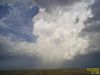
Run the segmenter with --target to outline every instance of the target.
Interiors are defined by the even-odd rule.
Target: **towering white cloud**
[[[87,53],[86,49],[88,46],[88,39],[85,37],[83,37],[79,36],[79,34],[84,27],[85,26],[84,23],[89,17],[92,17],[91,10],[89,7],[93,2],[92,0],[83,0],[85,1],[80,1],[72,5],[66,6],[68,5],[61,6],[63,5],[56,6],[55,4],[54,8],[50,9],[51,10],[50,12],[46,11],[46,7],[47,5],[41,8],[39,14],[34,18],[33,19],[34,24],[33,35],[34,33],[37,37],[38,36],[37,42],[34,46],[35,49],[37,50],[40,57],[41,58],[42,58],[44,62],[56,62],[64,60],[68,60],[73,58],[78,54],[82,54]],[[50,8],[52,5],[51,3]]]

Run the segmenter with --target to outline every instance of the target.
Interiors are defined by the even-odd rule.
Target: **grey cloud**
[[[94,1],[93,5],[90,6],[92,11],[93,17],[92,17],[87,20],[87,24],[88,23],[94,22],[93,23],[100,20],[100,0],[95,0],[95,3]]]
[[[14,43],[5,37],[0,35],[0,70],[7,70],[5,69],[9,70],[12,69],[10,70],[15,69],[29,69],[38,68],[39,66],[38,65],[42,63],[40,63],[41,59],[38,58],[35,54],[31,56],[24,53],[20,54],[21,53],[14,53],[15,49],[16,51],[15,45],[12,44]],[[21,48],[20,51],[22,50]]]
[[[88,18],[86,22],[87,22],[85,28],[83,28],[82,33],[82,34],[86,34],[84,35],[86,36],[90,39],[88,40],[89,46],[87,50],[95,51],[99,51],[100,53],[100,0],[95,0],[94,4],[91,6],[91,10],[93,17],[89,18]]]
[[[34,0],[39,6],[44,8],[48,11],[50,11],[50,9],[54,8],[56,6],[65,6],[70,5],[76,2],[81,1],[79,0]]]
[[[82,68],[95,67],[100,67],[100,62],[99,58],[100,56],[100,52],[93,52],[88,54],[82,55],[77,55],[75,59],[69,61],[65,61],[63,65],[64,68],[67,68],[65,67],[70,68]]]
[[[79,1],[81,0],[36,0],[34,1],[43,6],[58,5],[58,4],[61,5],[67,5],[68,3],[68,5],[75,2]]]
[[[13,70],[17,69],[15,70],[20,69],[31,69],[38,68],[38,64],[40,64],[40,62],[38,58],[34,56],[30,57],[31,56],[21,55],[0,55],[0,70],[11,70],[15,69]]]
[[[100,20],[100,0],[95,0],[95,2],[92,6],[91,8],[92,10],[92,14],[95,16],[91,19],[93,19],[93,21]]]
[[[93,32],[91,33],[99,32],[100,30],[100,22],[98,21],[92,21],[94,22],[90,23],[90,25],[86,26],[83,30],[83,31],[88,32]]]
[[[0,54],[3,53],[3,52],[8,50],[9,48],[10,50],[11,44],[7,39],[0,35]]]

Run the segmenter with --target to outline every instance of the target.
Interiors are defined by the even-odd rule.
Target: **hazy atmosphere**
[[[100,54],[100,4],[100,0],[0,0],[0,70],[22,69],[46,69],[67,68],[79,68],[96,67],[100,67],[100,58],[99,60]]]

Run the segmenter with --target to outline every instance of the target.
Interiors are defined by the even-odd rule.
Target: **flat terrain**
[[[53,70],[21,70],[17,71],[19,70],[15,71],[0,71],[0,75],[91,75],[90,72],[87,72],[86,69],[55,69]],[[95,75],[95,74],[94,73],[94,75]]]

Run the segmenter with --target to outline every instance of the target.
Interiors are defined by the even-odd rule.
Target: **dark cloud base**
[[[100,52],[94,52],[87,54],[78,56],[77,55],[75,59],[69,61],[65,61],[64,64],[64,68],[92,68],[96,67],[96,68],[100,67],[100,62],[99,58],[100,56]]]
[[[21,55],[23,56],[19,55],[0,55],[0,70],[10,70],[17,69],[15,70],[22,69],[48,69],[48,68],[42,65],[40,59],[38,59],[38,58],[34,56],[31,57],[24,55],[25,56]],[[85,55],[80,55],[80,58],[79,56],[72,60],[68,61],[67,60],[64,62],[63,62],[62,66],[56,67],[59,68],[66,68],[64,69],[69,68],[92,68],[96,67],[96,68],[100,67],[100,62],[99,58],[100,56],[100,52],[95,52]]]

